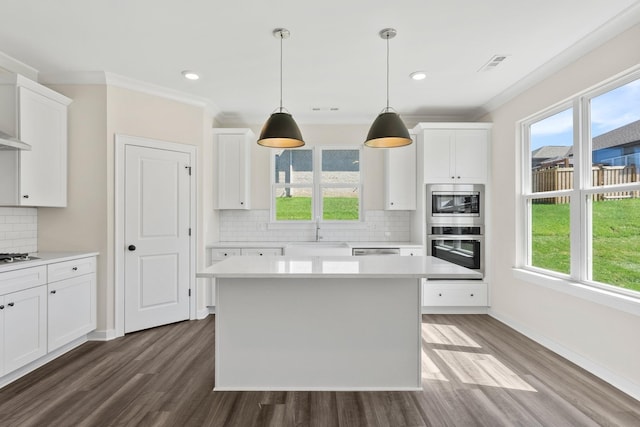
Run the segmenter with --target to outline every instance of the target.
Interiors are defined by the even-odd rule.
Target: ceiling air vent
[[[487,71],[492,70],[499,66],[509,55],[494,55],[491,59],[478,70],[478,72]]]

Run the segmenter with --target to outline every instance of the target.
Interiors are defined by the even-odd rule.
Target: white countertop
[[[29,255],[38,258],[25,261],[18,261],[10,263],[0,263],[0,273],[15,270],[49,264],[57,262],[69,261],[72,260],[92,256],[97,256],[99,252],[37,252]]]
[[[426,256],[412,256],[356,257],[350,256],[324,257],[261,256],[244,256],[240,257],[231,257],[213,265],[197,273],[197,277],[210,278],[364,278],[417,278],[440,279],[482,279],[481,274],[437,258]]]
[[[296,244],[307,243],[311,244],[316,243],[322,244],[325,243],[341,243],[343,242],[321,241],[317,242],[311,241],[272,242],[274,241],[257,242],[253,241],[241,242],[236,241],[230,242],[219,242],[211,243],[206,245],[207,248],[282,248],[291,243]],[[347,241],[346,243],[353,248],[393,248],[422,247],[422,244],[413,242],[373,241],[363,241],[351,242]]]

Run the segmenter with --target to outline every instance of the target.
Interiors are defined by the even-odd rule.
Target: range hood
[[[30,150],[33,148],[29,144],[25,143],[10,135],[0,131],[0,150]]]

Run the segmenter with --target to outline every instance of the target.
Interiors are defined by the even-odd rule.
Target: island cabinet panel
[[[420,290],[419,279],[367,278],[219,278],[217,285],[215,379],[215,390],[416,390],[421,388],[421,343]]]

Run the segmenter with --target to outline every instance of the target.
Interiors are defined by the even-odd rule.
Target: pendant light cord
[[[283,40],[284,36],[282,32],[280,34],[280,107],[279,111],[282,112],[283,108],[283,94],[282,96],[283,90],[282,88],[283,84]]]
[[[389,111],[389,35],[387,35],[386,38],[387,57],[386,58],[387,64],[386,62],[387,67],[386,72],[387,70],[387,79],[386,84],[387,88],[386,97],[386,110],[384,111]]]

